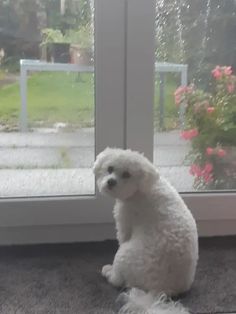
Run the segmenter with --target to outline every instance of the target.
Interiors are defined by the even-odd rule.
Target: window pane
[[[10,1],[0,0],[0,196],[14,197],[21,196],[85,195],[94,193],[94,177],[91,169],[94,159],[94,131],[95,119],[94,86],[93,3],[89,0],[18,0]]]
[[[236,51],[236,2],[232,0],[196,0],[184,0],[180,1],[166,0],[157,0],[156,5],[156,67],[154,119],[155,123],[154,161],[161,171],[176,187],[180,191],[225,190],[236,190]]]

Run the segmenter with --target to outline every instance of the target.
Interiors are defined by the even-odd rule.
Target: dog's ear
[[[142,193],[147,194],[157,182],[160,176],[157,170],[153,164],[147,160],[146,161],[145,165],[141,170],[141,176],[140,180],[139,189]]]
[[[99,170],[105,159],[111,151],[112,149],[108,147],[104,150],[105,151],[100,152],[97,156],[93,166],[93,170],[92,168],[94,174],[96,174],[100,171]]]

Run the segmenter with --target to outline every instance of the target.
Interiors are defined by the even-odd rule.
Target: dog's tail
[[[119,314],[189,314],[189,311],[185,308],[178,302],[174,302],[165,295],[164,294],[157,296],[152,295],[151,293],[147,293],[143,291],[138,289],[133,288],[127,293],[122,293],[118,298],[118,302],[123,304],[118,313]]]

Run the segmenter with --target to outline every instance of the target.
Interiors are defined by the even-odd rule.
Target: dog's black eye
[[[109,172],[107,173],[112,173],[114,171],[114,167],[113,166],[109,166],[107,170]]]
[[[125,179],[127,179],[131,177],[131,175],[128,171],[124,171],[122,174],[122,178]]]

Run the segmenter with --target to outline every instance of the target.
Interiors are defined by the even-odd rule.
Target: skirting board
[[[20,227],[12,227],[6,228],[4,227],[0,228],[0,245],[34,244],[49,243],[60,243],[83,242],[101,241],[115,238],[115,228],[113,224],[89,224],[87,225],[72,225],[42,226]],[[198,221],[198,226],[199,236],[204,237],[217,236],[236,235],[236,220],[224,220],[204,221]]]

